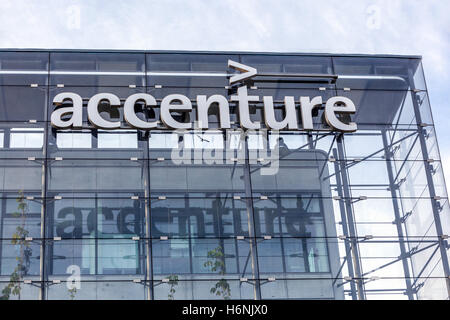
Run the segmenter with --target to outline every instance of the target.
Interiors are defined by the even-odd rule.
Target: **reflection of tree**
[[[70,289],[68,289],[69,295],[70,295],[70,299],[73,300],[75,299],[75,297],[77,290],[76,286],[74,286]]]
[[[29,234],[29,231],[25,229],[26,218],[26,214],[28,210],[23,191],[19,191],[19,195],[16,200],[18,203],[17,212],[12,213],[14,217],[20,218],[20,225],[18,225],[15,232],[12,236],[11,244],[19,246],[19,256],[16,257],[17,265],[10,276],[10,280],[7,286],[2,291],[2,295],[0,298],[3,300],[8,300],[11,295],[16,295],[20,301],[21,295],[21,283],[23,276],[27,275],[30,267],[30,258],[32,254],[32,250],[26,238]]]
[[[168,300],[174,300],[174,295],[176,291],[175,287],[178,285],[178,276],[176,275],[171,275],[167,278],[169,279],[169,283],[168,281],[170,287],[169,288]]]
[[[213,272],[218,272],[222,275],[225,275],[225,256],[224,251],[222,246],[218,246],[218,247],[208,252],[207,256],[208,260],[204,264],[204,266],[209,268]],[[215,285],[215,286],[210,289],[210,292],[218,296],[222,296],[225,299],[230,299],[231,295],[231,290],[229,285],[226,279],[222,278]]]

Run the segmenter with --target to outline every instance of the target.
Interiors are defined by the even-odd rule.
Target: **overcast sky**
[[[116,0],[0,0],[0,48],[77,48],[132,49],[215,50],[353,53],[412,54],[423,56],[423,61],[447,182],[450,182],[450,132],[448,107],[450,98],[450,1],[388,0],[314,0],[310,1],[296,0],[159,0],[155,1],[135,0],[120,1]]]

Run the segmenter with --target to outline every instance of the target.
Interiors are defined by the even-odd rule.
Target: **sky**
[[[0,0],[0,48],[57,48],[178,50],[203,50],[301,52],[404,54],[421,55],[439,143],[447,183],[450,183],[450,114],[447,110],[450,97],[450,1],[388,0],[191,0],[125,0]]]

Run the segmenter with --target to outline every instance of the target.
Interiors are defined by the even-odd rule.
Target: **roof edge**
[[[84,53],[156,53],[189,54],[242,54],[255,55],[300,56],[311,56],[334,57],[363,57],[388,58],[422,59],[422,55],[411,55],[389,54],[372,54],[356,53],[352,54],[346,53],[323,53],[315,52],[317,53],[291,52],[269,52],[247,51],[229,51],[185,50],[142,50],[120,49],[54,49],[32,48],[0,48],[0,52],[61,52]]]

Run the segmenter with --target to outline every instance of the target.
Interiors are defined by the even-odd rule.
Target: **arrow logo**
[[[242,72],[241,74],[237,74],[231,77],[230,76],[229,83],[231,84],[235,83],[239,81],[245,80],[257,75],[257,69],[237,62],[230,60],[228,60],[228,67],[230,67]]]

